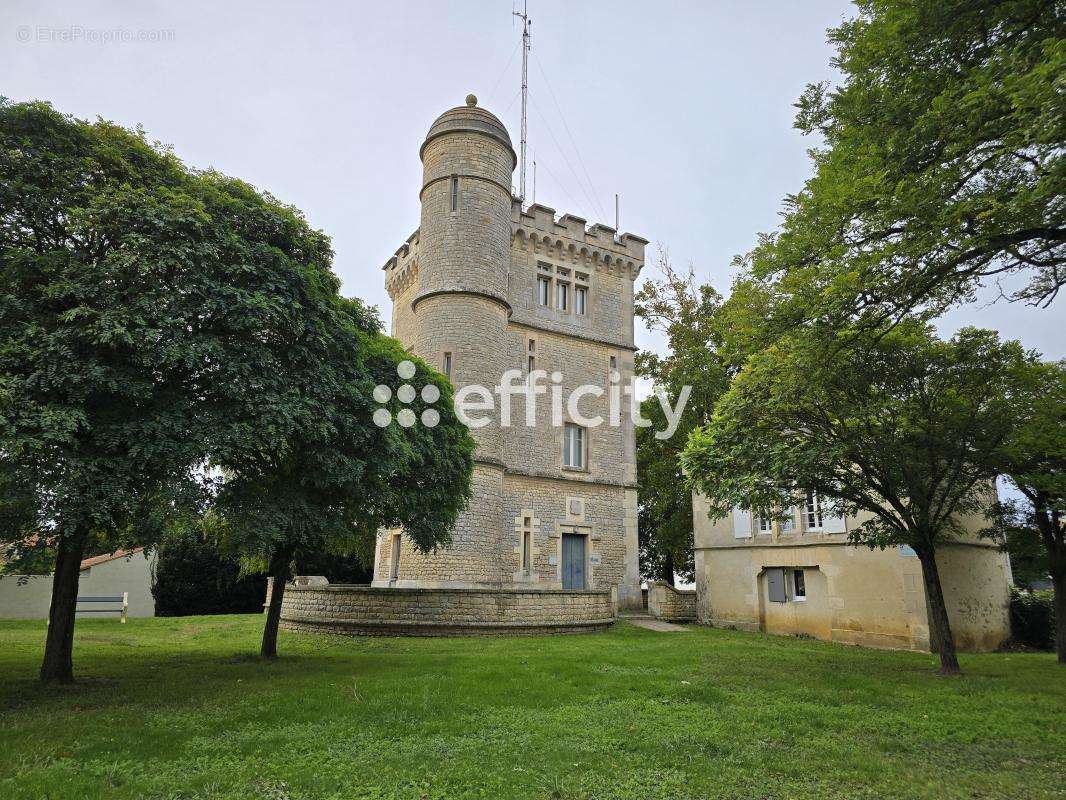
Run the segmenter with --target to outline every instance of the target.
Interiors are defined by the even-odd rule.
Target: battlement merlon
[[[561,247],[577,253],[579,248],[587,250],[587,255],[608,264],[623,261],[630,267],[635,278],[642,267],[645,259],[645,250],[648,240],[628,232],[619,235],[615,229],[599,223],[588,226],[586,220],[571,214],[565,214],[557,219],[553,208],[536,203],[523,210],[518,199],[512,201],[512,234],[553,242],[555,247]],[[566,245],[562,240],[570,240]]]
[[[416,229],[397,250],[393,256],[387,260],[382,269],[386,273],[385,278],[386,288],[392,298],[414,275],[417,258],[419,251],[419,239],[420,229]]]

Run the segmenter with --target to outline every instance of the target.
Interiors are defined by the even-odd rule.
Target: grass
[[[940,679],[928,654],[880,652],[803,640],[698,628],[682,633],[655,633],[620,623],[606,633],[582,636],[480,639],[332,638],[281,632],[279,661],[265,664],[256,658],[262,617],[226,617],[78,621],[75,651],[76,686],[48,691],[34,681],[43,642],[42,622],[0,621],[0,798],[47,798],[492,798],[1041,798],[1066,797],[1066,671],[1044,654],[994,654],[963,657],[964,678]]]

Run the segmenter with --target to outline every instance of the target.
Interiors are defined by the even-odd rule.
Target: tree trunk
[[[39,675],[41,682],[64,684],[73,683],[72,653],[80,568],[88,536],[88,527],[79,527],[73,535],[60,537],[57,550],[44,655]]]
[[[1054,593],[1055,631],[1055,641],[1058,663],[1066,666],[1066,565],[1058,565],[1058,570],[1053,563],[1051,572]]]
[[[662,580],[672,587],[675,587],[674,562],[672,555],[668,553],[665,555],[662,570]]]
[[[261,657],[270,659],[277,658],[277,638],[280,620],[281,608],[286,584],[290,577],[290,569],[292,557],[291,550],[283,549],[275,552],[271,560],[269,571],[272,578],[272,588],[260,653]]]
[[[925,594],[930,625],[930,643],[939,654],[941,663],[940,675],[957,675],[961,673],[957,657],[955,643],[948,616],[935,556],[935,550],[922,548],[918,553],[922,569]]]

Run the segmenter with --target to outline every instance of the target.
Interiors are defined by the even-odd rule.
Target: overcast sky
[[[3,0],[0,10],[0,93],[16,100],[45,99],[66,113],[144,127],[150,137],[171,145],[184,162],[238,176],[303,210],[311,223],[331,235],[345,291],[391,312],[379,267],[418,224],[419,146],[432,119],[473,92],[506,123],[518,148],[521,28],[512,17],[512,0],[349,2],[230,0],[226,2]],[[530,0],[534,45],[530,62],[529,143],[537,161],[537,200],[558,210],[613,225],[615,192],[621,195],[621,227],[668,248],[675,265],[694,264],[699,278],[726,292],[733,276],[729,261],[777,223],[783,195],[797,191],[810,170],[805,150],[815,144],[792,129],[793,103],[807,82],[833,78],[824,30],[852,13],[845,0],[693,0],[689,2]],[[958,309],[941,322],[945,333],[965,323],[988,326],[1056,358],[1065,355],[1062,302],[1052,312],[1001,303]],[[659,341],[640,330],[637,345],[658,347]],[[655,272],[651,250],[645,277]]]

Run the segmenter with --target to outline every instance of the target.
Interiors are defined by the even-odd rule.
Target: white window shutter
[[[735,538],[750,538],[752,534],[752,525],[751,516],[749,512],[738,507],[734,507],[733,512],[733,520],[734,534]]]

